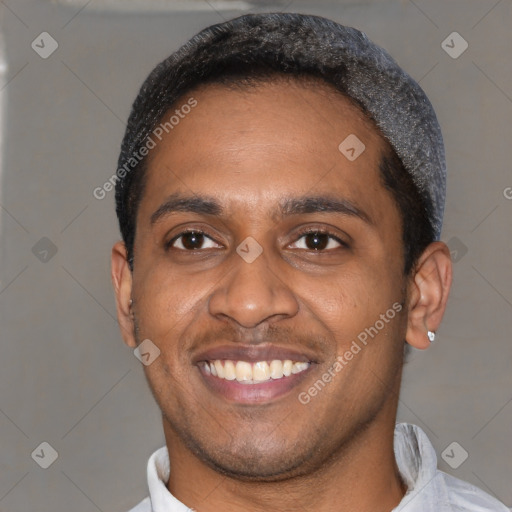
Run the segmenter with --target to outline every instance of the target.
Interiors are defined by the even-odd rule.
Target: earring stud
[[[428,338],[431,343],[434,342],[436,334],[435,332],[429,330],[427,333]]]

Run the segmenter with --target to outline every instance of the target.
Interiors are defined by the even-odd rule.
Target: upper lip
[[[303,351],[300,352],[288,347],[282,347],[274,345],[261,343],[257,345],[222,345],[210,348],[199,353],[193,358],[193,362],[196,364],[202,361],[208,361],[225,359],[237,361],[243,361],[252,362],[278,360],[290,360],[298,362],[316,362],[312,356]]]

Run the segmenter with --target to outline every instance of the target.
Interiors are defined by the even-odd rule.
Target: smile
[[[303,372],[309,368],[310,363],[302,361],[293,361],[289,359],[283,360],[276,359],[269,361],[263,361],[251,362],[239,360],[223,360],[218,359],[210,361],[203,361],[201,365],[204,372],[220,379],[231,381],[235,380],[242,384],[260,384],[267,381],[282,379]]]

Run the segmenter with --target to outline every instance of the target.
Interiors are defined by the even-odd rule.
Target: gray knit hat
[[[436,237],[440,236],[445,200],[446,170],[442,134],[432,105],[419,85],[399,67],[387,52],[369,40],[364,33],[319,16],[285,13],[246,14],[229,21],[205,28],[156,67],[146,79],[132,107],[118,162],[118,170],[123,169],[123,178],[116,183],[116,204],[122,235],[129,249],[133,244],[137,198],[131,185],[138,173],[128,172],[134,155],[140,154],[140,149],[169,108],[183,95],[198,85],[218,80],[225,76],[250,76],[272,72],[321,76],[343,93],[351,97],[376,123],[395,151],[410,174],[425,202],[428,215]]]
[[[331,42],[329,51],[333,51],[348,70],[346,84],[350,96],[357,100],[371,116],[393,147],[421,193],[431,202],[429,215],[436,237],[440,238],[444,211],[446,188],[446,167],[444,145],[441,130],[433,106],[418,83],[404,71],[386,51],[368,39],[365,34],[353,28],[345,27],[332,22],[335,36]],[[305,23],[315,23],[318,21],[306,19]]]

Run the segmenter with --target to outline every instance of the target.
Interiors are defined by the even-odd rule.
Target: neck
[[[389,512],[399,504],[406,491],[406,486],[401,480],[394,456],[393,441],[397,400],[393,400],[374,420],[358,433],[320,468],[307,474],[273,482],[252,482],[242,481],[223,475],[207,466],[182,445],[176,435],[164,420],[164,429],[170,457],[171,473],[167,488],[178,499],[189,507],[200,512],[212,512],[220,510],[231,512],[253,511],[262,512],[274,509],[289,511],[300,509],[322,512],[347,512],[355,510],[362,512]]]

